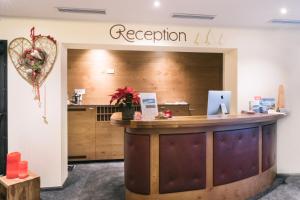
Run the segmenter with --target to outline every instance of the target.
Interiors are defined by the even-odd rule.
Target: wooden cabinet
[[[102,121],[97,112],[100,108],[96,106],[69,106],[68,111],[68,151],[69,161],[96,160],[103,160],[124,159],[124,132],[123,128],[117,127],[110,124],[109,117],[107,117],[106,121]]]
[[[94,106],[73,106],[68,108],[68,150],[69,160],[91,160],[95,159],[95,132],[96,114],[96,110]]]
[[[110,117],[112,113],[119,111],[117,106],[103,105],[97,106],[69,106],[68,111],[68,151],[69,161],[99,160],[105,160],[124,159],[124,129],[121,127],[117,127],[110,124]],[[159,110],[162,111],[169,109],[172,111],[174,116],[181,116],[190,115],[189,105],[159,105]],[[141,108],[136,107],[136,111]]]

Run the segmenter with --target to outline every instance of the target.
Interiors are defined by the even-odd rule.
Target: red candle
[[[21,154],[18,152],[12,152],[7,155],[7,162],[6,177],[7,179],[11,179],[18,178],[18,175],[19,163],[21,159]]]
[[[19,164],[19,175],[18,175],[20,179],[23,179],[27,177],[28,175],[28,161],[21,161]]]

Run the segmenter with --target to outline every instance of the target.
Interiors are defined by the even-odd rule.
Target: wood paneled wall
[[[70,49],[68,52],[68,95],[71,96],[75,88],[86,88],[87,93],[84,97],[84,104],[109,104],[110,97],[108,95],[113,93],[115,89],[119,87],[130,86],[140,92],[156,92],[160,104],[167,102],[182,101],[186,101],[190,103],[190,108],[195,109],[191,114],[206,114],[207,100],[207,96],[208,90],[222,90],[223,64],[223,54],[219,53],[201,53],[179,52],[162,52],[140,51],[102,50],[80,50]],[[116,74],[107,74],[106,69],[114,69]]]

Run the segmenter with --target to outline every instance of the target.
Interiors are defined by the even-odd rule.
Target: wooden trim
[[[170,119],[154,120],[145,121],[147,120],[139,120],[123,121],[120,113],[114,113],[111,118],[111,124],[121,126],[132,128],[140,129],[144,128],[145,129],[165,129],[169,128],[173,129],[184,128],[207,127],[220,126],[234,126],[244,124],[262,123],[266,123],[277,120],[284,117],[286,115],[280,114],[257,114],[249,115],[245,114],[233,115],[214,115],[208,116],[210,115],[188,116],[178,116]]]
[[[187,128],[179,128],[173,129],[175,128],[171,128],[157,129],[159,128],[153,129],[140,129],[126,128],[126,129],[128,133],[145,134],[150,134],[154,132],[156,132],[160,134],[179,134],[186,133]],[[265,123],[255,123],[251,124],[234,125],[230,126],[230,125],[225,126],[221,126],[215,125],[217,126],[213,126],[213,130],[216,131],[220,131],[233,130],[250,128],[257,127],[263,125],[265,125]],[[208,132],[212,130],[212,126],[207,126],[205,127],[193,127],[188,129],[190,134],[191,133]]]
[[[154,194],[158,194],[159,192],[159,134],[151,134],[150,141],[150,183],[151,183],[150,187],[150,191],[151,195]]]
[[[188,200],[200,200],[198,199],[209,200],[229,199],[232,200],[244,200],[254,196],[268,188],[272,183],[276,176],[276,167],[274,166],[268,170],[256,176],[251,177],[243,180],[238,181],[228,184],[215,187],[208,189],[198,190],[185,192],[162,194],[142,195],[130,192],[131,191],[126,190],[125,199],[128,200]]]
[[[237,110],[238,92],[237,86],[238,80],[237,81],[238,75],[238,53],[237,49],[232,49],[223,53],[223,89],[226,90],[231,91],[231,108],[230,110],[232,114],[237,114]]]
[[[213,186],[213,131],[209,131],[211,132],[207,132],[206,135],[207,139],[205,140],[207,141],[206,146],[206,188],[208,191],[212,190]]]

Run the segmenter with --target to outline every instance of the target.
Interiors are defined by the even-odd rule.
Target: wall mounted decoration
[[[285,108],[285,92],[284,85],[280,84],[282,85],[279,85],[278,92],[278,97],[277,106],[277,110],[279,110],[283,108]]]
[[[40,88],[50,73],[54,65],[56,59],[57,53],[57,47],[56,40],[52,37],[50,35],[46,36],[40,34],[38,35],[35,34],[35,29],[33,26],[30,31],[30,35],[31,41],[23,37],[17,38],[10,42],[8,50],[11,60],[14,66],[23,79],[25,79],[29,84],[33,86],[33,90],[35,95],[35,100],[38,100],[40,106],[41,106],[40,97]],[[43,118],[45,123],[48,123],[46,115],[46,85],[44,91],[44,111]]]
[[[212,46],[218,45],[222,46],[224,42],[223,41],[223,33],[217,30],[213,29],[210,29],[206,32],[198,32],[196,35],[194,42],[195,45],[200,46],[200,45],[209,46],[214,45]]]
[[[35,29],[33,26],[30,33],[31,41],[23,37],[17,38],[10,42],[8,50],[11,59],[15,67],[18,72],[27,82],[33,86],[35,94],[35,99],[40,100],[40,91],[39,89],[51,71],[54,65],[56,59],[57,53],[57,48],[56,41],[52,36],[35,35]]]

